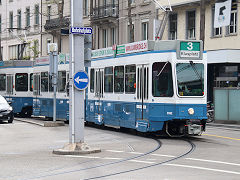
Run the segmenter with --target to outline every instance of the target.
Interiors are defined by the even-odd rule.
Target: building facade
[[[155,5],[152,0],[97,0],[91,0],[90,5],[93,8],[90,10],[91,18],[91,25],[93,29],[94,33],[93,38],[93,49],[96,49],[110,47],[116,44],[125,44],[131,42],[131,41],[152,40],[154,39],[154,34],[157,15]],[[130,26],[132,24],[132,30],[130,33]],[[131,33],[132,33],[133,40],[130,39]]]
[[[0,8],[0,26],[1,44],[1,48],[2,60],[9,60],[24,59],[29,60],[27,59],[35,58],[41,55],[41,46],[40,48],[41,40],[42,23],[41,18],[41,1],[37,0],[28,1],[22,0],[23,1],[9,0],[1,1]]]
[[[239,23],[240,25],[239,8],[239,1],[235,0],[232,0],[230,16],[230,25],[218,28],[214,28],[215,4],[215,0],[205,0],[205,5],[202,7],[205,13],[201,16],[201,0],[194,0],[188,1],[184,0],[180,1],[172,0],[172,6],[173,10],[169,16],[169,20],[164,33],[163,39],[188,39],[199,40],[202,34],[204,42],[204,49],[207,53],[208,61],[208,100],[215,102],[216,113],[215,118],[218,120],[239,121],[239,112],[238,107],[240,103],[239,99],[240,95],[238,89],[240,86],[240,46],[239,42],[240,38]],[[201,17],[205,16],[205,28],[200,31]]]

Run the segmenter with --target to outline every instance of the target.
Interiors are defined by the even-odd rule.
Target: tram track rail
[[[161,165],[177,160],[186,156],[191,153],[195,150],[196,146],[192,141],[185,139],[183,140],[187,142],[188,142],[190,146],[190,149],[186,152],[176,157],[160,162],[145,166],[139,167],[140,168],[135,168],[123,171],[116,172],[114,173],[110,173],[105,175],[97,176],[89,178],[82,179],[84,180],[88,180],[104,178],[112,176],[114,176],[118,175],[132,172],[140,170],[149,168]]]
[[[83,171],[107,166],[117,164],[124,162],[125,162],[136,159],[149,155],[155,152],[161,148],[162,144],[162,142],[158,139],[154,138],[153,141],[154,139],[157,143],[157,146],[153,149],[147,152],[134,156],[122,159],[117,161],[101,164],[84,168],[74,170],[64,171],[57,173],[53,173],[45,175],[32,177],[30,178],[26,178],[20,180],[31,180],[45,178],[58,175],[71,173]],[[63,168],[57,169],[56,167],[55,171],[62,169]],[[42,173],[44,173],[43,171]]]

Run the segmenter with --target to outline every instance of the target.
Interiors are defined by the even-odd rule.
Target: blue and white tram
[[[90,85],[88,88],[88,96],[86,104],[86,121],[92,122],[103,125],[130,128],[142,132],[154,132],[165,131],[169,136],[178,135],[199,135],[205,130],[206,118],[207,67],[206,54],[202,52],[202,41],[178,41],[144,41],[118,46],[115,51],[111,51],[111,48],[101,49],[92,52],[93,56],[91,67],[88,71],[90,78]]]
[[[54,117],[53,116],[53,87],[50,74],[49,73],[49,63],[45,64],[39,64],[37,62],[33,69],[33,116],[42,116],[50,118]],[[56,106],[56,113],[57,119],[66,121],[69,120],[69,99],[68,95],[66,91],[66,84],[68,80],[69,74],[68,70],[70,65],[66,64],[59,64],[58,67],[58,77],[57,90],[56,99],[57,97]],[[48,58],[47,57],[47,62],[49,62]]]
[[[32,77],[33,79],[32,69],[34,62],[32,61],[2,61],[0,67],[0,94],[6,98],[11,103],[15,114],[18,114],[22,116],[31,116],[32,112],[32,107],[33,103],[32,98],[32,90],[33,92],[32,85]]]

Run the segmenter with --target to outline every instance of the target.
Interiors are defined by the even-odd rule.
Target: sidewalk
[[[240,129],[240,124],[227,124],[223,123],[225,124],[221,123],[217,123],[213,122],[211,123],[207,123],[207,126],[218,127],[232,128],[236,129]]]
[[[33,124],[44,127],[52,127],[63,126],[66,124],[62,121],[58,121],[54,122],[49,120],[46,120],[42,118],[24,118],[14,117],[14,120],[28,123]]]

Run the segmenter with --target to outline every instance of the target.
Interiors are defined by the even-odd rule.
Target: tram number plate
[[[138,109],[142,109],[142,105],[136,105],[137,110]],[[146,109],[146,105],[143,105],[143,109]]]

